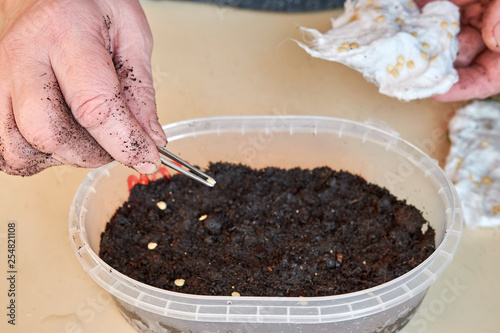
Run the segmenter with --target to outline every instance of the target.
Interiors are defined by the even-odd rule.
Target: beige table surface
[[[302,39],[296,26],[302,25],[326,31],[330,25],[329,20],[336,12],[301,14],[260,13],[200,4],[176,2],[144,2],[144,6],[155,38],[153,69],[161,123],[167,123],[197,117],[224,115],[303,114],[340,117],[360,121],[375,118],[385,121],[402,135],[442,163],[448,148],[445,133],[448,120],[458,104],[442,104],[429,100],[404,103],[381,95],[357,73],[341,65],[311,58],[290,39]],[[73,194],[89,170],[66,167],[57,167],[28,178],[0,175],[0,332],[42,332],[46,333],[81,332],[133,332],[104,291],[84,272],[70,246],[68,235],[68,215]],[[402,332],[498,332],[500,301],[500,233],[498,229],[488,230],[465,230],[457,255],[449,268],[431,288],[418,313]],[[16,326],[7,325],[7,224],[13,221],[17,224],[17,245]]]

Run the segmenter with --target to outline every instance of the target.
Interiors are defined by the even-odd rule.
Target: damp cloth
[[[458,110],[449,123],[449,136],[451,143],[451,148],[446,160],[445,171],[455,185],[463,206],[465,225],[470,228],[481,227],[500,227],[500,103],[493,101],[474,101]]]
[[[323,34],[317,30],[304,27],[299,28],[305,33],[303,38],[308,42],[297,42],[301,47],[314,57],[341,63],[362,73],[367,80],[377,85],[380,93],[406,101],[424,98],[447,92],[458,79],[458,74],[453,65],[459,47],[457,37],[460,28],[459,21],[460,16],[458,7],[448,1],[437,1],[428,3],[420,10],[413,1],[375,0],[345,1],[344,11],[339,17],[331,19],[332,29]]]

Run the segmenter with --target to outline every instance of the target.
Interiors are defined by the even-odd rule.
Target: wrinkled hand
[[[458,36],[459,46],[459,53],[454,65],[459,75],[459,80],[446,94],[433,96],[433,99],[443,102],[465,100],[476,98],[486,98],[500,92],[500,0],[451,0],[460,7],[461,17],[461,30]]]
[[[4,21],[0,34],[0,170],[14,175],[32,175],[50,166],[65,164],[81,167],[98,167],[114,159],[143,173],[154,173],[161,164],[156,146],[165,146],[166,138],[157,119],[150,61],[153,41],[145,16],[137,0],[71,0],[0,0],[0,9],[3,13]]]

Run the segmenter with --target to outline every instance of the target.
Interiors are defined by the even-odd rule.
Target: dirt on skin
[[[181,175],[160,179],[145,185],[136,185],[131,191],[129,200],[118,209],[107,225],[101,236],[100,257],[112,267],[132,278],[153,286],[184,293],[202,295],[230,295],[235,292],[242,296],[320,296],[341,294],[369,288],[391,280],[411,270],[428,257],[435,249],[435,233],[416,208],[398,200],[385,189],[367,182],[358,176],[324,167],[308,170],[298,169],[285,170],[269,167],[258,171],[245,166],[226,163],[210,164],[207,172],[218,181],[214,188],[209,188]]]

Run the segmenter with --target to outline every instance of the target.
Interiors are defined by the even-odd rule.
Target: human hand
[[[3,14],[4,23],[0,31],[0,121],[0,170],[13,175],[32,175],[54,165],[67,164],[79,167],[98,167],[114,159],[143,173],[154,173],[160,165],[160,159],[156,147],[166,145],[166,138],[157,119],[150,61],[153,41],[146,18],[137,0],[123,0],[118,2],[111,0],[0,0],[0,10]]]
[[[445,94],[432,96],[435,100],[443,102],[465,100],[477,98],[481,99],[500,93],[500,0],[451,0],[460,7],[461,19],[461,30],[457,37],[459,42],[459,53],[454,65],[459,75],[459,81]],[[419,5],[430,1],[418,1]]]

